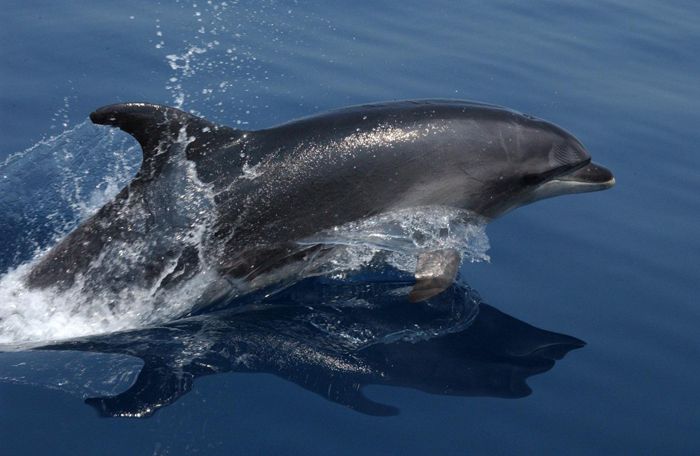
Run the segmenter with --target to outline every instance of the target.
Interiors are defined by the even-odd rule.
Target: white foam
[[[24,282],[24,276],[32,267],[33,263],[27,263],[11,271],[0,278],[0,302],[4,303],[0,309],[0,344],[11,344],[24,342],[53,340],[92,334],[117,331],[139,325],[138,314],[128,311],[116,317],[109,309],[109,305],[91,305],[88,310],[84,305],[85,298],[78,289],[73,288],[64,292],[59,292],[53,289],[29,289]]]

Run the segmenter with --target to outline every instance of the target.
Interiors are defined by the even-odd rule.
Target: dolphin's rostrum
[[[551,196],[608,189],[615,183],[610,171],[593,163],[579,140],[553,124],[502,107],[463,101],[424,100],[393,102],[347,108],[297,120],[272,128],[248,131],[219,126],[177,109],[142,103],[117,104],[100,108],[89,116],[94,123],[115,126],[134,136],[143,149],[143,164],[134,179],[116,197],[49,251],[27,276],[29,287],[67,289],[77,284],[98,284],[117,290],[132,282],[157,290],[170,288],[206,270],[215,277],[207,299],[214,299],[238,282],[257,288],[301,270],[313,260],[317,262],[333,248],[326,245],[299,242],[323,231],[381,214],[421,207],[445,207],[468,211],[489,220],[522,205]],[[458,270],[460,252],[447,249],[421,252],[417,262],[417,283],[410,297],[415,301],[428,298],[449,287]],[[144,243],[137,258],[120,259],[120,244]],[[98,267],[99,260],[107,255],[128,266]]]

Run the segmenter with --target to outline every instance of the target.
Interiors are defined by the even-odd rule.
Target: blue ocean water
[[[255,319],[224,313],[163,326],[162,333],[131,333],[118,339],[75,342],[74,351],[0,352],[0,454],[428,454],[696,454],[700,449],[700,395],[695,384],[700,370],[700,312],[697,292],[700,219],[698,133],[700,9],[693,1],[587,2],[309,2],[305,1],[45,2],[4,2],[2,7],[0,93],[1,226],[0,265],[4,274],[30,258],[62,228],[100,205],[89,196],[97,184],[106,196],[112,190],[101,177],[127,178],[141,154],[128,137],[82,124],[96,107],[120,101],[143,101],[182,106],[218,123],[255,129],[336,107],[380,100],[419,98],[461,98],[501,104],[555,122],[577,135],[596,160],[614,171],[618,186],[605,192],[554,198],[519,209],[488,225],[491,261],[463,265],[464,286],[431,315],[389,307],[380,317],[357,309],[307,315],[301,306],[287,306]],[[437,340],[428,337],[367,347],[349,345],[321,323],[336,319],[343,328],[365,328],[391,335],[416,320],[437,331],[461,320],[467,323]],[[358,294],[352,283],[299,283],[285,303],[317,299],[320,288],[345,297]],[[129,390],[144,360],[145,386],[121,401],[84,403],[84,397],[107,397]],[[288,341],[337,367],[330,371],[278,347]],[[148,408],[162,406],[149,418],[102,417],[112,411]],[[182,355],[208,342],[224,357],[188,358]],[[257,360],[242,362],[237,356],[253,353]],[[41,328],[41,315],[27,326]],[[353,395],[359,386],[368,401]]]

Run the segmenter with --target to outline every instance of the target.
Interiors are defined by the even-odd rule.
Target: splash
[[[27,274],[38,266],[50,249],[43,249],[29,261],[11,270],[0,279],[0,343],[64,338],[120,330],[168,321],[183,313],[200,297],[212,280],[206,267],[199,268],[196,274],[188,275],[178,269],[182,258],[195,252],[203,264],[203,241],[212,216],[210,191],[197,178],[193,163],[185,159],[185,149],[191,139],[182,135],[174,152],[155,181],[136,197],[129,197],[113,215],[115,220],[129,220],[128,230],[106,240],[97,257],[91,259],[85,271],[81,271],[70,286],[26,287]],[[54,240],[71,230],[80,219],[93,213],[107,198],[112,199],[117,182],[123,177],[120,167],[113,170],[116,174],[104,174],[94,192],[85,191],[85,180],[74,177],[72,169],[59,167],[67,180],[61,181],[53,199],[70,208],[66,214],[51,212],[64,221],[54,225]],[[46,143],[49,149],[64,152],[47,156],[65,161],[84,151],[79,147],[51,148],[59,144],[85,144],[79,141],[67,141],[66,137],[83,137],[83,130],[72,130]],[[35,154],[20,154],[12,160],[13,171],[35,164]],[[147,271],[153,270],[155,258],[159,270],[155,280],[146,280]],[[53,217],[40,217],[24,223],[42,222]],[[151,229],[155,220],[160,220],[159,229]],[[113,133],[103,129],[103,135],[109,136]]]
[[[156,299],[153,290],[134,286],[121,292],[118,296],[110,295],[96,296],[90,292],[86,292],[80,282],[66,291],[58,291],[54,289],[31,289],[26,286],[24,278],[34,265],[30,262],[11,271],[0,278],[0,301],[4,304],[0,309],[0,345],[8,345],[65,339],[96,334],[109,333],[147,326],[159,322],[167,321],[182,313],[184,309],[200,297],[202,291],[210,282],[206,276],[198,276],[170,295],[174,298],[167,307],[155,308]]]
[[[3,228],[2,239],[0,243],[0,272],[31,258],[77,226],[79,222],[95,212],[115,195],[133,176],[138,168],[141,158],[141,149],[132,139],[120,132],[96,126],[87,121],[83,121],[72,128],[41,141],[26,150],[12,155],[0,164],[0,224]]]
[[[490,261],[488,254],[489,242],[485,231],[487,220],[469,211],[439,206],[427,206],[394,211],[336,227],[300,241],[300,243],[311,245],[315,244],[334,245],[338,247],[330,258],[325,258],[324,272],[328,273],[354,270],[367,265],[379,255],[392,266],[401,271],[412,273],[416,266],[416,258],[422,251],[441,250],[455,250],[462,253],[462,259],[471,262]]]
[[[180,30],[170,30],[171,24],[161,23],[160,19],[155,19],[155,32],[154,47],[161,51],[171,71],[165,85],[170,94],[173,106],[180,108],[188,108],[192,114],[207,113],[209,118],[216,120],[216,114],[223,114],[228,124],[245,125],[249,123],[246,119],[252,111],[259,108],[256,95],[253,103],[241,94],[261,91],[269,77],[269,72],[258,58],[250,45],[249,35],[262,35],[268,40],[280,41],[289,27],[281,23],[273,24],[259,18],[266,14],[265,10],[275,6],[264,2],[258,2],[252,7],[244,7],[236,1],[189,2],[178,2],[183,14],[182,19],[193,32],[184,39],[170,37],[183,36]],[[230,97],[233,89],[237,96]]]
[[[2,244],[4,262],[2,267],[6,272],[0,279],[0,342],[9,343],[26,340],[70,337],[74,335],[98,332],[108,327],[98,308],[93,308],[91,312],[71,313],[77,297],[68,295],[58,296],[48,290],[27,290],[22,278],[48,248],[113,197],[133,176],[140,160],[141,153],[129,138],[117,132],[97,127],[85,121],[66,131],[42,141],[22,152],[12,155],[0,165],[0,215],[3,227],[7,227]]]

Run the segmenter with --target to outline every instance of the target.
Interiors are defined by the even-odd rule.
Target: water
[[[271,297],[249,296],[251,305],[274,304],[273,310],[241,316],[225,309],[166,324],[158,331],[142,330],[54,345],[63,351],[23,351],[0,354],[0,454],[209,454],[240,453],[569,454],[696,454],[699,448],[700,398],[695,384],[700,356],[697,259],[700,255],[697,146],[700,9],[692,2],[645,1],[584,4],[544,2],[352,2],[180,2],[143,5],[137,2],[11,2],[3,5],[0,135],[0,160],[19,152],[2,170],[0,268],[12,271],[101,204],[128,179],[140,157],[135,144],[125,135],[84,124],[88,113],[102,105],[122,101],[146,101],[181,106],[216,122],[253,130],[334,107],[379,100],[414,98],[465,98],[505,105],[554,122],[573,132],[599,162],[614,170],[618,185],[610,191],[556,198],[519,209],[487,226],[490,262],[463,263],[461,284],[441,307],[397,310],[390,298],[380,299],[379,313],[371,304],[385,291],[406,286],[405,276],[389,274],[381,290],[358,291],[362,278],[310,279]],[[81,400],[125,394],[118,410],[165,402],[150,418],[98,418],[110,409]],[[132,389],[144,357],[153,391]],[[357,384],[378,413],[364,411],[346,383]]]

